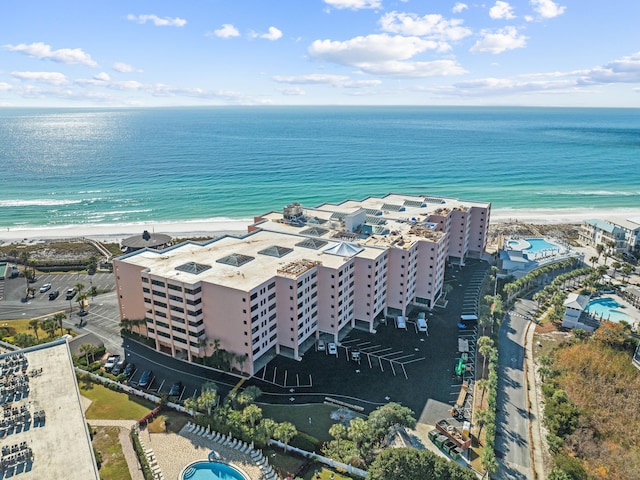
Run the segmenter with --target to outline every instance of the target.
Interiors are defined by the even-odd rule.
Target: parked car
[[[142,374],[138,382],[138,386],[142,388],[148,388],[151,384],[153,380],[153,375],[151,370],[145,370]]]
[[[49,293],[49,300],[54,300],[59,296],[59,292],[58,290],[54,290]]]
[[[120,355],[110,355],[107,359],[107,360],[104,366],[105,371],[110,372],[115,366],[120,359]]]
[[[52,284],[50,283],[46,283],[41,286],[39,290],[40,293],[44,293],[48,291],[52,288]]]
[[[128,363],[125,367],[121,374],[125,375],[128,378],[132,375],[135,369],[135,365],[132,363]]]
[[[328,344],[328,354],[333,355],[338,355],[338,351],[337,346],[335,343],[331,342],[329,343]]]
[[[428,328],[426,319],[422,318],[418,318],[417,323],[417,328],[419,332],[423,332],[427,333],[428,332]]]
[[[122,373],[125,368],[127,364],[126,360],[124,358],[120,358],[116,364],[114,366],[111,373],[116,376]]]
[[[182,390],[182,382],[178,382],[174,383],[171,387],[168,393],[169,396],[179,396]]]
[[[66,299],[69,300],[73,298],[75,296],[76,292],[75,288],[71,288],[66,291]]]
[[[319,339],[317,343],[317,350],[320,351],[325,351],[326,345],[324,340],[320,339]]]

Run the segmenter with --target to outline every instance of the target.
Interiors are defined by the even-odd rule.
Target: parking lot
[[[23,277],[11,278],[0,282],[4,288],[4,297],[0,304],[0,319],[43,318],[58,312],[63,312],[68,317],[63,322],[63,327],[72,328],[79,333],[86,332],[92,332],[103,341],[108,350],[122,353],[117,302],[114,291],[115,285],[112,273],[98,273],[91,275],[84,273],[67,273],[45,274],[38,274],[35,282],[29,283],[30,287],[35,289],[35,297],[25,300],[26,281]],[[77,299],[77,293],[68,301],[65,294],[68,289],[75,287],[79,283],[83,284],[85,294],[95,285],[98,292],[110,292],[88,297],[88,306],[86,310],[86,315],[79,315],[80,308]],[[51,288],[42,294],[39,289],[46,284],[51,284]],[[53,300],[49,300],[49,294],[54,291],[58,291],[59,295]]]
[[[433,423],[442,418],[450,418],[450,410],[457,400],[463,380],[473,385],[475,350],[477,328],[473,322],[463,329],[458,328],[464,300],[467,284],[484,277],[488,264],[471,261],[465,269],[448,275],[447,279],[455,288],[448,296],[447,309],[437,309],[427,313],[428,335],[416,329],[417,311],[409,313],[405,329],[397,327],[393,319],[379,325],[375,334],[355,329],[339,342],[337,355],[331,355],[326,348],[320,351],[313,348],[306,352],[302,360],[298,361],[280,356],[274,359],[245,384],[256,384],[266,392],[269,400],[284,403],[319,401],[329,397],[371,410],[390,401],[396,401],[412,409],[423,423]],[[462,377],[456,375],[455,368],[461,356],[458,346],[458,338],[468,340],[468,365]],[[466,403],[466,414],[470,414],[471,388]],[[354,360],[351,354],[355,350],[359,352],[359,360]],[[479,292],[474,288],[477,300]]]

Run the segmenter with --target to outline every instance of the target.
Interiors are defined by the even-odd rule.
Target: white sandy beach
[[[176,222],[140,223],[136,224],[109,224],[75,225],[47,228],[28,228],[12,227],[0,232],[0,244],[16,242],[23,243],[48,239],[66,239],[84,237],[106,242],[119,242],[125,238],[140,234],[145,230],[154,233],[168,234],[175,238],[217,236],[224,234],[241,235],[247,232],[247,227],[253,223],[251,219],[214,219],[209,220]],[[640,224],[640,209],[629,209],[604,210],[600,209],[493,209],[490,220],[492,224],[524,223],[535,224],[577,224],[592,218],[606,219],[617,218],[634,219]]]
[[[146,230],[152,233],[168,234],[175,238],[194,237],[228,234],[243,234],[247,232],[247,227],[254,222],[248,219],[242,220],[214,220],[207,221],[169,222],[130,224],[110,224],[76,225],[48,228],[9,228],[4,231],[0,231],[0,243],[24,242],[48,239],[66,239],[82,237],[94,239],[107,243],[116,243],[125,238],[136,235],[140,235]]]

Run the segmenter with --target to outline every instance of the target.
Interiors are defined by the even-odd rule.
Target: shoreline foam
[[[192,237],[218,236],[224,234],[243,234],[247,232],[247,227],[254,222],[250,219],[213,218],[204,220],[145,222],[126,224],[89,224],[48,227],[8,227],[6,231],[0,229],[0,243],[22,242],[52,239],[66,239],[84,237],[107,242],[120,242],[122,239],[140,234],[144,231],[167,234],[177,238]],[[495,209],[491,211],[490,224],[499,224],[525,223],[534,224],[578,224],[588,219],[595,218],[603,219],[612,218],[640,218],[640,209],[622,209],[618,208],[606,209],[579,209],[575,208],[555,209],[537,209]]]

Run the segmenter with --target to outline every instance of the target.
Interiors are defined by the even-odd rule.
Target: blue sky
[[[0,4],[0,106],[120,107],[125,106],[229,105],[493,105],[640,107],[640,1],[636,0],[517,0],[480,3],[442,0],[250,0],[126,1],[6,0]]]

